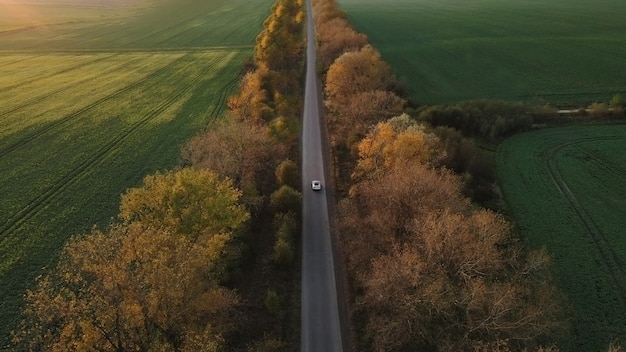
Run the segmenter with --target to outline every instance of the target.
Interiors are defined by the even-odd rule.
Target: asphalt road
[[[302,272],[301,303],[301,352],[338,352],[343,350],[337,298],[337,293],[326,194],[325,166],[323,154],[320,112],[320,94],[316,66],[316,57],[311,4],[311,0],[307,0],[307,60],[305,94],[302,129],[302,165],[303,197]],[[320,180],[322,184],[322,191],[313,191],[310,184],[314,180]]]

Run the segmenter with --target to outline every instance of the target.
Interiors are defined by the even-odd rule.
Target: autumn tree
[[[370,274],[365,281],[366,292],[363,304],[367,306],[370,318],[366,329],[376,351],[383,351],[411,349],[445,351],[462,351],[473,350],[484,342],[507,341],[514,350],[534,347],[558,329],[557,298],[555,291],[545,279],[548,258],[544,251],[525,253],[519,244],[512,240],[508,224],[500,216],[485,210],[470,211],[466,214],[443,210],[414,219],[414,224],[409,229],[410,241],[395,245],[391,252],[374,260]]]
[[[178,171],[159,173],[145,177],[143,186],[129,189],[122,197],[119,216],[126,223],[139,222],[146,226],[155,228],[176,234],[180,234],[195,238],[217,234],[232,233],[240,228],[249,218],[249,214],[243,205],[238,204],[241,193],[227,177],[223,179],[215,172],[190,168],[185,168]]]
[[[292,188],[287,185],[282,185],[279,189],[272,193],[270,200],[270,205],[274,212],[279,213],[291,213],[289,212],[297,213],[301,208],[301,194],[296,190]]]
[[[355,182],[347,198],[338,205],[338,226],[344,252],[348,253],[346,263],[355,289],[363,295],[354,311],[366,322],[363,343],[376,351],[409,350],[464,351],[505,340],[515,348],[533,347],[558,329],[557,294],[547,278],[547,256],[542,252],[527,252],[515,241],[508,224],[502,217],[485,210],[475,209],[461,193],[461,179],[445,169],[435,168],[445,155],[437,138],[407,116],[400,116],[376,125],[359,145],[359,157],[353,177]]]
[[[406,101],[387,89],[394,84],[395,80],[388,65],[384,62],[377,51],[368,45],[357,51],[345,53],[335,60],[328,70],[326,77],[325,90],[326,97],[325,104],[329,110],[327,117],[331,145],[351,149],[356,141],[366,133],[369,126],[383,120],[400,113],[404,107]]]
[[[317,30],[322,27],[323,27],[325,23],[333,19],[338,18],[346,19],[346,13],[338,8],[337,1],[333,0],[312,0],[313,18]]]
[[[255,61],[264,63],[270,71],[282,71],[292,69],[301,65],[304,45],[301,35],[305,18],[302,0],[278,0],[272,7],[270,16],[264,21],[264,28],[257,38],[257,44],[255,50]]]
[[[275,171],[276,179],[279,185],[287,185],[295,189],[299,189],[301,187],[301,183],[299,167],[295,162],[289,159],[287,159],[280,162]]]
[[[249,123],[259,123],[270,120],[274,117],[274,113],[269,104],[269,93],[264,85],[264,79],[268,71],[261,68],[246,73],[241,80],[239,84],[239,94],[229,97],[227,104],[228,108],[236,114],[240,118]]]
[[[485,210],[476,209],[462,196],[460,179],[444,169],[436,169],[413,160],[386,168],[375,177],[366,178],[353,186],[351,195],[338,205],[338,230],[342,237],[342,248],[347,255],[346,264],[353,281],[354,289],[362,295],[354,310],[365,323],[363,345],[376,351],[415,350],[458,351],[470,350],[484,342],[510,341],[515,348],[532,347],[559,329],[558,295],[550,283],[547,269],[548,259],[544,252],[527,252],[514,238],[506,221],[500,216]]]
[[[228,99],[228,108],[247,121],[260,122],[269,122],[276,118],[291,119],[299,117],[302,105],[301,98],[301,82],[304,54],[303,23],[305,19],[302,0],[278,0],[272,7],[271,12],[264,22],[263,29],[257,37],[254,55],[254,70],[247,73],[241,82],[239,94]]]
[[[326,105],[331,111],[337,111],[344,105],[353,94],[378,90],[386,90],[394,84],[395,80],[390,68],[378,52],[372,46],[368,45],[359,50],[345,53],[335,60],[328,70],[325,83]]]
[[[227,177],[234,181],[236,187],[243,192],[242,201],[249,209],[253,210],[259,207],[262,201],[261,193],[265,187],[266,180],[274,175],[268,171],[267,165],[272,163],[272,159],[285,157],[285,151],[271,143],[267,126],[247,122],[233,118],[224,118],[207,126],[205,131],[195,136],[182,148],[181,156],[185,163],[199,169],[211,170],[223,177]]]
[[[381,255],[387,254],[396,243],[401,243],[407,240],[408,230],[413,224],[414,218],[446,208],[458,209],[465,206],[465,201],[459,191],[461,183],[459,178],[446,170],[434,170],[415,162],[400,165],[381,173],[376,177],[367,178],[353,185],[350,192],[350,197],[343,199],[337,207],[338,219],[338,232],[341,236],[343,251],[348,254],[346,258],[346,265],[350,274],[359,286],[370,268],[371,261]]]
[[[228,276],[224,262],[232,253],[228,245],[248,218],[247,212],[238,203],[239,193],[228,180],[220,180],[215,173],[188,169],[147,177],[144,187],[131,190],[123,197],[120,217],[125,221],[105,232],[95,229],[88,235],[74,238],[63,250],[60,261],[53,271],[39,279],[37,287],[26,295],[26,306],[20,331],[15,334],[16,343],[26,349],[44,351],[219,351],[224,344],[224,337],[233,328],[232,311],[239,299],[234,292],[222,286],[221,282]]]
[[[356,51],[368,44],[367,36],[354,30],[349,24],[345,18],[341,17],[334,17],[325,22],[321,23],[318,21],[317,29],[316,33],[319,47],[317,51],[318,57],[318,63],[323,71],[327,70],[332,63],[342,54],[346,52]]]
[[[353,176],[355,180],[365,177],[374,177],[396,165],[401,165],[410,162],[435,166],[441,161],[445,154],[441,149],[438,138],[434,134],[427,132],[424,126],[413,120],[406,113],[377,124],[361,141],[358,145],[359,156]]]
[[[449,127],[439,126],[432,130],[435,135],[437,135],[445,152],[445,157],[441,163],[446,167],[463,176],[465,180],[465,194],[469,196],[474,200],[479,202],[491,199],[494,197],[493,185],[496,179],[494,162],[486,153],[477,146],[473,139],[464,137],[460,131]]]
[[[297,141],[299,136],[300,126],[299,119],[295,118],[290,118],[283,116],[279,116],[271,121],[269,125],[269,135],[274,142],[283,143],[289,145],[295,145]]]
[[[348,97],[344,105],[337,106],[336,110],[326,118],[329,128],[332,141],[334,145],[343,144],[348,148],[352,148],[355,143],[365,136],[371,126],[390,118],[401,114],[406,103],[407,102],[390,91],[374,90],[376,91],[360,92],[352,95]]]
[[[273,6],[270,16],[264,21],[264,29],[257,37],[254,58],[259,69],[265,72],[263,83],[268,92],[268,98],[276,116],[289,119],[299,116],[301,109],[301,75],[303,66],[304,50],[303,26],[305,17],[302,0],[278,0]]]

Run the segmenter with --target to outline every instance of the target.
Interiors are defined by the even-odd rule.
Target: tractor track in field
[[[159,115],[195,87],[200,80],[210,71],[212,66],[208,66],[194,77],[185,87],[158,104],[156,108],[151,111],[142,118],[131,125],[100,148],[89,157],[82,161],[78,166],[71,170],[43,191],[34,199],[21,209],[16,212],[11,218],[0,227],[0,248],[7,248],[7,243],[11,238],[10,234],[19,228],[30,218],[35,215],[68,187],[74,183],[113,150],[118,145],[141,127]],[[1,263],[3,267],[7,267],[6,258],[2,258]],[[14,246],[10,245],[13,251],[15,250]],[[13,238],[14,241],[18,239]]]
[[[625,169],[607,161],[606,159],[601,156],[596,152],[591,151],[583,149],[576,145],[576,150],[580,153],[588,156],[590,160],[592,160],[601,168],[607,172],[617,176],[622,177],[626,174],[626,169]],[[626,138],[608,138],[611,139],[626,139]]]
[[[553,147],[544,154],[543,158],[552,180],[559,191],[566,199],[586,230],[587,234],[591,239],[601,255],[602,261],[609,273],[617,292],[623,307],[626,309],[626,269],[622,260],[604,234],[581,204],[576,196],[570,189],[559,170],[555,160],[556,154],[565,148],[586,142],[619,139],[626,139],[624,136],[605,136],[601,137],[593,137],[583,138],[573,141],[564,142]],[[600,157],[590,156],[600,163],[603,163]]]
[[[53,72],[43,76],[38,76],[37,80],[47,79],[55,76],[64,74],[68,72],[74,71],[101,61],[107,60],[116,55],[116,53],[109,56],[99,57],[93,60],[88,60],[79,63],[70,67],[63,68],[62,70]],[[2,93],[28,84],[32,82],[31,78],[34,77],[30,77],[24,79],[18,83],[0,88],[0,93]]]
[[[5,69],[13,65],[19,64],[24,62],[25,61],[31,60],[42,56],[44,55],[31,55],[24,58],[14,61],[12,61],[9,63],[4,64],[3,68]],[[0,51],[0,55],[2,53],[1,49]]]
[[[121,68],[127,67],[136,62],[145,59],[142,57],[138,57],[136,58],[122,63],[109,68],[107,71],[99,72],[96,76],[88,77],[61,88],[57,89],[36,97],[30,99],[25,102],[6,111],[0,113],[0,118],[29,106],[34,103],[41,100],[48,98],[53,95],[58,94],[67,90],[78,84],[83,84],[90,81],[95,81],[102,78],[101,76],[104,74],[109,74]],[[0,155],[2,154],[0,150]]]
[[[169,67],[176,64],[189,55],[184,55],[169,63],[155,71],[147,75],[143,78],[126,86],[121,89],[103,97],[67,115],[60,119],[53,122],[25,137],[7,146],[0,149],[0,159],[30,142],[56,128],[72,120],[78,116],[93,109],[98,106],[127,92],[137,87],[138,87],[161,74],[167,71]]]
[[[139,38],[129,43],[130,44],[139,43],[147,38],[153,37],[159,35],[163,33],[175,33],[177,28],[183,27],[182,31],[153,44],[153,46],[158,47],[163,44],[170,42],[175,38],[182,34],[194,29],[195,28],[184,28],[186,24],[191,23],[206,16],[205,14],[201,14],[191,18],[187,18],[169,26]],[[193,42],[196,42],[195,37]]]
[[[214,118],[218,117],[224,110],[226,105],[226,101],[229,93],[234,86],[238,83],[241,77],[240,75],[234,78],[230,81],[220,90],[220,94],[216,103],[210,114],[211,117]]]

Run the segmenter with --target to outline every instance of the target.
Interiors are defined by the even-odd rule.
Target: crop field
[[[175,0],[126,1],[116,0],[91,1],[89,6],[78,0],[0,0],[0,317],[0,350],[9,344],[9,333],[18,323],[23,294],[43,268],[54,264],[61,247],[71,236],[89,231],[93,226],[106,227],[116,217],[121,193],[127,188],[139,185],[144,176],[178,165],[181,145],[224,111],[226,98],[235,91],[242,66],[251,58],[255,38],[274,1],[220,0],[211,1]]]
[[[349,21],[359,31],[365,34],[399,76],[405,78],[412,91],[411,95],[416,102],[424,104],[452,103],[472,99],[497,99],[538,104],[548,103],[560,107],[579,107],[594,102],[608,102],[614,94],[626,95],[626,20],[626,3],[622,0],[437,0],[339,0],[340,6],[347,12]]]
[[[613,339],[626,340],[626,184],[623,179],[626,174],[626,155],[623,151],[626,144],[626,125],[612,126],[577,126],[541,130],[514,136],[504,141],[497,150],[496,160],[504,194],[519,231],[532,248],[545,247],[551,254],[558,284],[569,297],[572,311],[574,336],[562,345],[564,351],[605,351]]]

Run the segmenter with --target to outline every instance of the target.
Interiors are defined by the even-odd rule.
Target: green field
[[[626,184],[623,179],[626,174],[626,155],[623,151],[626,144],[626,125],[610,126],[578,126],[548,129],[517,135],[505,140],[499,147],[496,155],[497,167],[506,200],[520,232],[532,247],[546,247],[552,256],[558,283],[571,300],[574,336],[561,347],[566,351],[606,351],[610,341],[616,338],[626,342]]]
[[[160,0],[138,1],[104,0],[89,2],[89,7],[79,0],[0,0],[0,317],[0,350],[8,345],[10,331],[18,320],[22,295],[45,266],[53,264],[59,250],[71,235],[86,232],[94,225],[106,227],[116,215],[121,193],[129,187],[137,186],[145,175],[176,166],[179,160],[180,145],[224,111],[226,98],[235,91],[242,66],[252,55],[254,41],[274,1],[220,0],[205,1],[185,0]]]
[[[451,103],[465,100],[485,98],[563,106],[585,106],[594,101],[608,102],[615,93],[626,94],[626,3],[622,0],[448,0],[339,0],[340,6],[347,12],[349,20],[358,31],[365,33],[398,75],[405,78],[411,87],[413,99],[418,103],[429,104]]]

